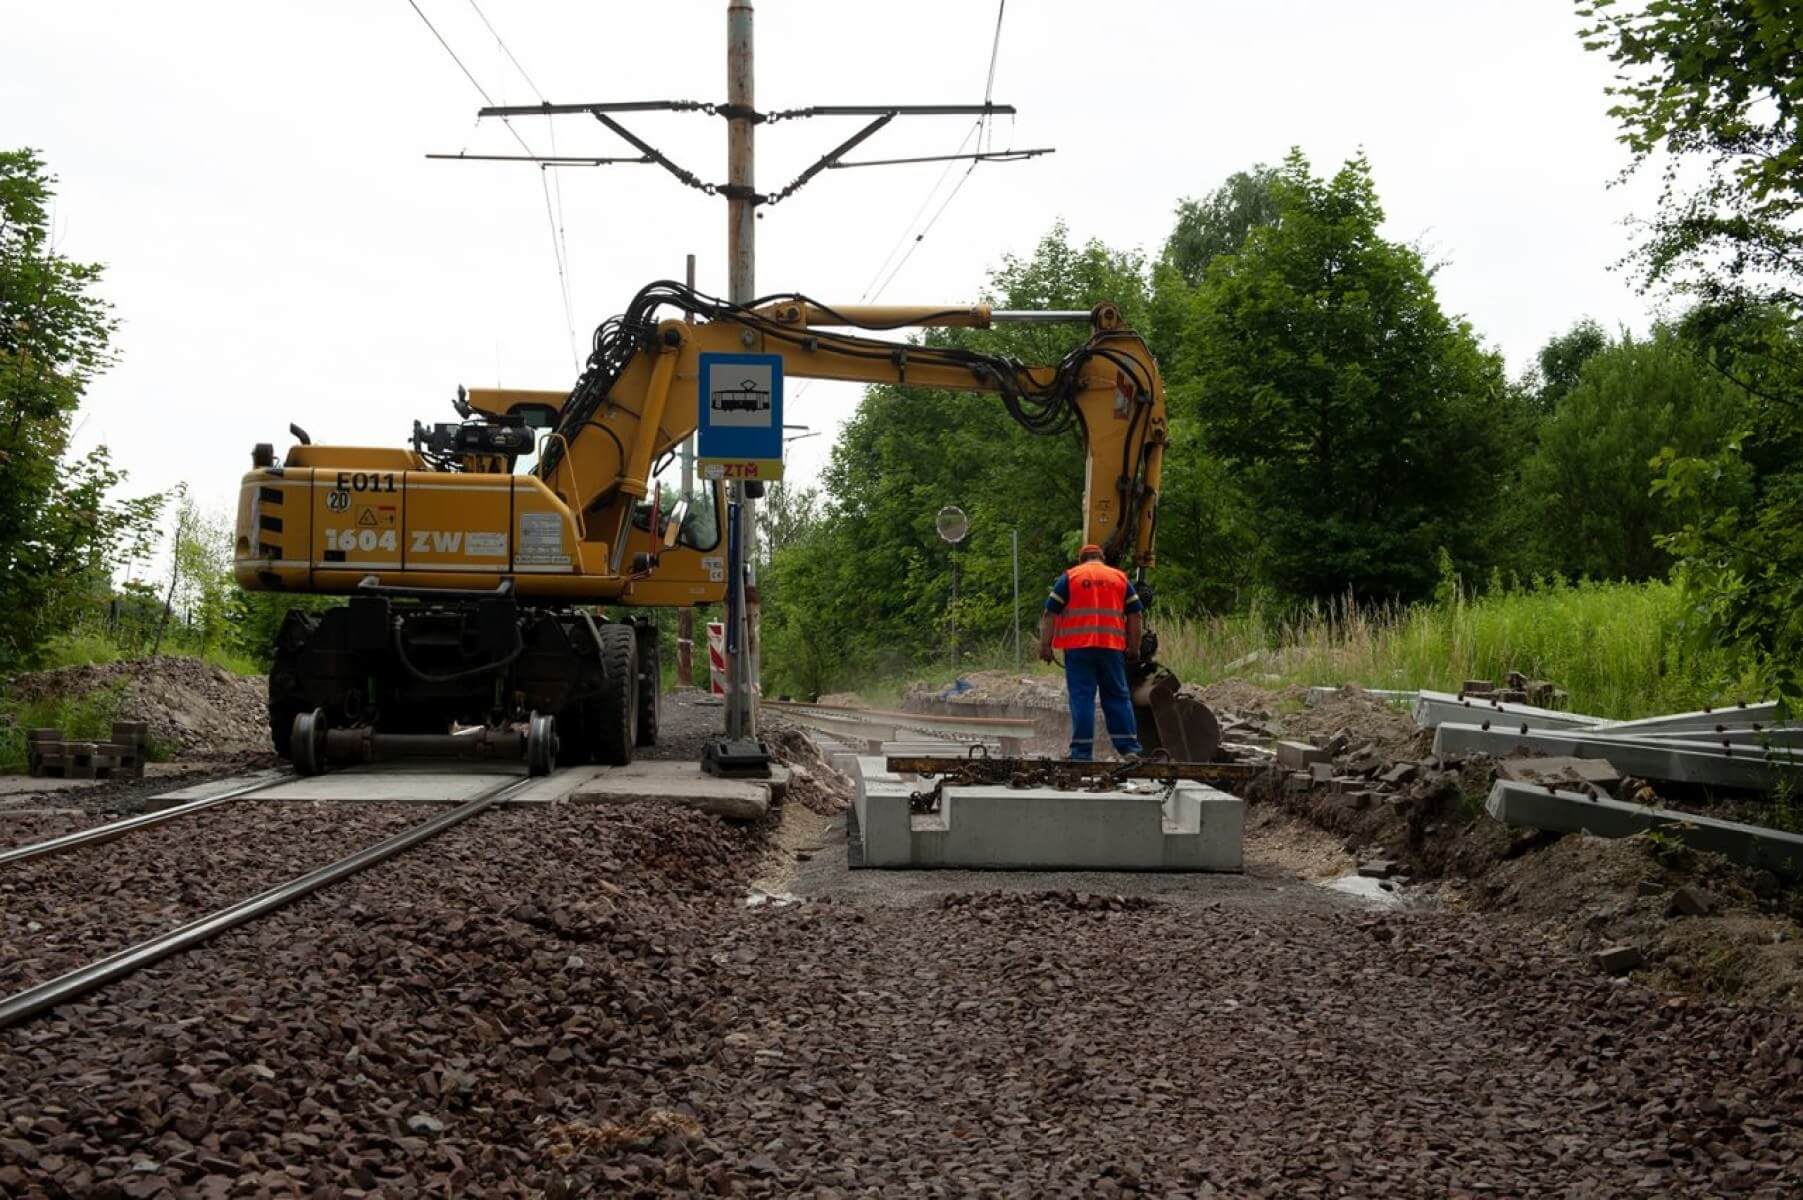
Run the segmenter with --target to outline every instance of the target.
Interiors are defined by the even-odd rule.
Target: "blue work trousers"
[[[1096,696],[1099,688],[1107,729],[1116,752],[1123,755],[1141,751],[1127,680],[1125,654],[1121,651],[1094,647],[1066,649],[1063,656],[1072,724],[1070,759],[1084,761],[1093,760]]]

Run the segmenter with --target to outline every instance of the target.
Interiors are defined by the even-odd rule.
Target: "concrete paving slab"
[[[1602,718],[1517,703],[1492,701],[1479,696],[1460,696],[1448,693],[1424,690],[1419,693],[1412,710],[1415,721],[1422,728],[1436,728],[1445,723],[1481,724],[1487,720],[1498,726],[1505,724],[1517,730],[1524,724],[1531,729],[1587,729],[1603,724]]]
[[[18,775],[0,776],[0,799],[40,795],[89,787],[107,781],[94,779],[71,779]]]
[[[441,769],[433,772],[329,772],[316,776],[298,778],[245,798],[248,803],[277,803],[297,801],[404,804],[459,804],[495,787],[504,774],[493,772],[454,772]],[[523,767],[506,774],[524,777]],[[509,797],[501,803],[518,802],[518,795]]]
[[[1764,868],[1787,880],[1803,879],[1803,835],[1704,816],[1661,809],[1570,791],[1549,791],[1543,786],[1499,780],[1494,784],[1485,806],[1490,815],[1506,824],[1560,832],[1584,832],[1603,837],[1624,837],[1659,828],[1697,849],[1713,851],[1745,865]]]
[[[1728,754],[1717,748],[1681,748],[1669,743],[1649,743],[1576,731],[1537,730],[1524,734],[1514,730],[1484,729],[1477,725],[1446,723],[1437,728],[1434,744],[1435,754],[1486,753],[1499,758],[1528,754],[1559,755],[1605,759],[1623,773],[1643,778],[1753,790],[1768,790],[1786,779],[1803,783],[1803,753],[1792,758],[1779,749],[1776,759],[1761,751]]]
[[[567,795],[570,804],[624,803],[638,801],[676,804],[735,820],[755,820],[769,812],[772,785],[768,781],[724,778],[703,773],[697,763],[656,761],[635,763],[627,767],[604,769],[578,786]]]
[[[273,781],[293,777],[291,772],[281,769],[271,768],[220,779],[213,779],[155,795],[146,804],[146,811],[157,811],[248,785]]]

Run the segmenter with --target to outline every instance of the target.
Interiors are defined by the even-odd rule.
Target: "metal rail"
[[[0,1000],[0,1029],[7,1028],[93,991],[170,956],[192,948],[221,933],[258,918],[413,847],[486,810],[509,794],[539,781],[530,776],[513,779],[442,814],[330,864],[151,939]]]
[[[217,795],[202,798],[163,810],[110,822],[43,841],[0,851],[0,865],[12,862],[26,861],[86,845],[107,841],[138,829],[145,828],[249,795],[291,781],[295,777],[291,771],[283,771],[274,778],[239,786]]]
[[[1037,735],[1036,725],[1031,718],[968,717],[945,714],[924,714],[833,705],[764,701],[765,707],[803,723],[833,724],[870,727],[876,729],[905,730],[953,738],[991,738],[1001,740],[1027,740]]]

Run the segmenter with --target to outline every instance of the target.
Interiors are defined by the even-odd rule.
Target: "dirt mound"
[[[915,682],[904,695],[903,706],[906,711],[930,711],[941,705],[960,707],[989,708],[1022,714],[1032,710],[1048,710],[1055,713],[1067,713],[1067,702],[1061,681],[1055,678],[1024,675],[998,671],[980,671],[967,674],[950,683]]]
[[[1299,688],[1271,689],[1259,686],[1242,679],[1231,678],[1202,687],[1187,686],[1184,690],[1197,696],[1219,715],[1227,713],[1254,720],[1268,720],[1287,708],[1292,708],[1301,703],[1305,692]]]
[[[794,802],[813,812],[830,815],[843,811],[848,805],[854,789],[851,779],[831,765],[816,743],[801,730],[790,725],[770,722],[763,729],[763,738],[772,755],[790,769],[790,781],[785,803]]]
[[[1392,757],[1410,757],[1421,732],[1408,709],[1371,695],[1355,685],[1348,685],[1316,705],[1286,714],[1278,720],[1284,736],[1306,740],[1324,740],[1343,729],[1353,740],[1373,743],[1382,753]]]
[[[179,759],[238,755],[268,750],[267,683],[263,676],[238,676],[194,658],[160,657],[97,665],[68,667],[16,676],[4,686],[9,694],[26,701],[83,696],[115,688],[119,693],[118,719],[146,721],[154,742]]]

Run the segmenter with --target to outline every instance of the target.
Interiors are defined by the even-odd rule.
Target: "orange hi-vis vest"
[[[1100,648],[1125,651],[1127,647],[1125,607],[1129,582],[1125,573],[1097,559],[1077,564],[1065,573],[1069,595],[1065,608],[1054,615],[1053,648],[1060,649]]]

